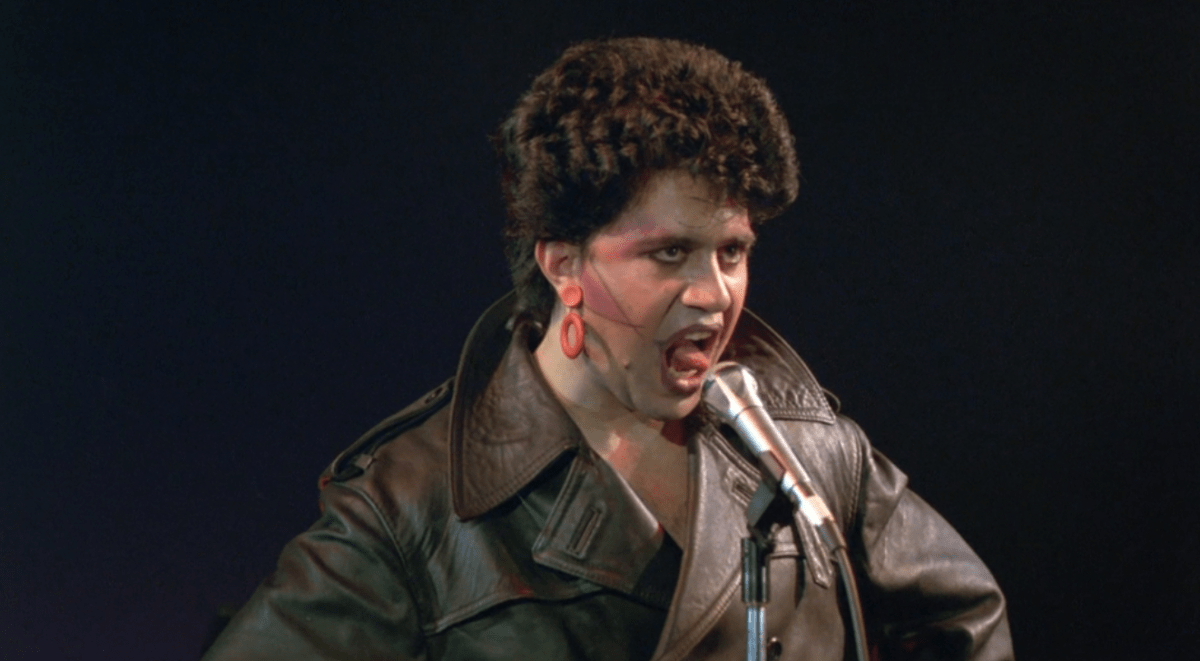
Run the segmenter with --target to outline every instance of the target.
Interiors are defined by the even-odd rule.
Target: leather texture
[[[336,458],[321,479],[321,518],[284,548],[277,569],[235,616],[205,659],[457,659],[490,660],[745,659],[745,610],[740,601],[740,540],[746,535],[745,508],[760,481],[759,472],[728,431],[701,413],[689,418],[690,540],[673,541],[620,477],[590,450],[535,368],[531,353],[537,329],[511,320],[511,294],[485,313],[468,338],[456,377],[375,428]],[[874,657],[888,659],[1011,659],[1012,652],[1004,598],[986,567],[948,523],[906,487],[906,477],[871,446],[855,423],[833,411],[816,381],[795,352],[760,319],[746,312],[725,355],[754,369],[766,403],[844,530],[857,571]],[[855,657],[835,567],[805,523],[781,506],[772,509],[771,597],[765,623],[772,658],[827,660]]]

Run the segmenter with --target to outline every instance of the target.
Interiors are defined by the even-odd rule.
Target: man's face
[[[592,237],[583,248],[579,281],[583,293],[582,315],[587,327],[586,350],[593,381],[629,409],[655,420],[674,420],[688,415],[699,402],[704,379],[723,351],[742,310],[747,290],[749,249],[755,238],[746,210],[722,201],[705,182],[682,172],[670,172],[652,178],[633,205]]]

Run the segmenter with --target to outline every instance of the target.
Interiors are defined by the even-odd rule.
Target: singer
[[[798,168],[788,124],[764,82],[713,50],[664,39],[610,39],[577,44],[537,78],[496,134],[508,211],[507,250],[516,289],[486,310],[468,336],[456,376],[376,427],[337,457],[321,477],[321,518],[284,548],[275,573],[256,591],[208,652],[206,659],[414,659],[511,660],[744,659],[746,609],[740,601],[740,540],[747,535],[746,508],[764,476],[752,453],[701,402],[705,380],[719,361],[735,361],[754,370],[764,406],[803,465],[845,539],[858,578],[872,657],[884,659],[1011,659],[1005,600],[988,570],[950,525],[906,487],[906,479],[829,401],[801,359],[770,327],[744,308],[756,225],[779,214],[797,196]],[[829,660],[855,657],[833,560],[782,499],[768,510],[770,601],[764,615],[767,658]]]

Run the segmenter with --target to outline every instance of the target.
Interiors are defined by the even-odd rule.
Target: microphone
[[[817,531],[823,543],[833,552],[844,546],[836,521],[825,503],[812,487],[811,478],[798,460],[776,425],[767,413],[758,393],[758,385],[752,371],[741,364],[727,361],[717,364],[704,385],[703,400],[720,420],[733,428],[751,451],[757,456],[761,465],[802,515]]]

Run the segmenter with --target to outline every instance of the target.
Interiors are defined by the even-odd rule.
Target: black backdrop
[[[1023,659],[1191,657],[1200,621],[1193,446],[1200,438],[1197,291],[1200,203],[1200,14],[1193,3],[912,2],[664,3],[448,3],[438,10],[385,2],[67,3],[6,2],[0,13],[0,354],[4,520],[0,530],[0,645],[4,658],[194,658],[221,606],[240,602],[270,570],[281,545],[315,518],[315,477],[330,458],[364,429],[450,375],[469,323],[508,287],[499,238],[501,208],[487,136],[537,72],[575,39],[646,33],[701,41],[739,60],[771,82],[795,130],[804,173],[802,196],[789,213],[763,227],[749,303],[796,345],[825,385],[987,560],[1008,593],[1017,651]]]

